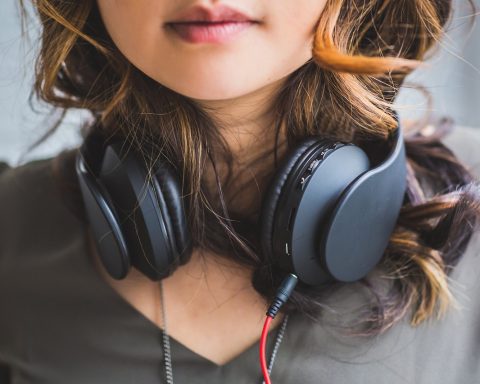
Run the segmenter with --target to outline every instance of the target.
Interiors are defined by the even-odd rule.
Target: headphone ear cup
[[[320,251],[319,244],[325,222],[327,222],[336,203],[343,192],[354,180],[369,169],[369,160],[364,151],[356,146],[327,140],[309,140],[298,146],[287,158],[274,178],[266,197],[264,208],[265,215],[262,229],[264,238],[262,243],[266,254],[270,261],[279,265],[282,269],[295,273],[301,281],[309,285],[319,285],[332,280],[332,275],[324,268],[323,255]],[[344,236],[343,240],[352,241]]]
[[[175,234],[178,230],[170,219],[169,208],[163,198],[164,194],[159,192],[159,188],[155,187],[155,181],[149,178],[146,168],[138,159],[136,154],[132,151],[124,151],[121,143],[114,143],[107,146],[100,172],[100,179],[105,186],[118,213],[121,228],[125,238],[132,264],[152,280],[159,280],[169,275],[178,259],[176,251],[177,245]]]

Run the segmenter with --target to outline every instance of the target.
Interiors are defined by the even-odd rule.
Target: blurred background
[[[6,161],[12,165],[18,165],[27,161],[54,155],[64,148],[76,146],[80,141],[79,128],[87,115],[81,111],[70,111],[64,122],[53,136],[34,150],[26,152],[29,146],[43,135],[55,119],[50,110],[29,97],[33,81],[34,59],[37,47],[38,33],[38,25],[34,22],[29,23],[27,27],[31,40],[23,39],[17,0],[0,0],[0,161]],[[446,115],[452,117],[458,125],[480,128],[480,25],[478,20],[472,30],[472,11],[466,0],[456,0],[453,20],[448,29],[446,36],[428,62],[431,67],[417,70],[409,76],[396,101],[396,106],[402,118],[418,118],[429,110],[436,115]],[[413,84],[421,85],[432,94],[433,104],[430,108],[426,100],[419,91],[415,90]],[[480,0],[474,0],[479,12]]]

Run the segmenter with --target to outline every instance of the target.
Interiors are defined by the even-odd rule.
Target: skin
[[[137,68],[161,84],[183,95],[196,100],[221,122],[222,132],[236,157],[244,160],[252,153],[271,144],[273,139],[271,106],[270,102],[287,76],[310,59],[315,25],[325,6],[326,0],[229,0],[221,2],[243,12],[259,22],[228,43],[189,43],[181,39],[165,27],[165,23],[175,19],[179,13],[195,4],[213,7],[220,1],[209,0],[97,0],[101,15],[108,32],[123,55]],[[189,263],[164,280],[165,298],[171,336],[193,351],[219,365],[225,364],[253,344],[258,341],[267,305],[251,286],[251,272],[223,258],[195,250]],[[98,256],[93,248],[93,254],[101,275],[113,288],[142,314],[157,325],[162,327],[158,285],[134,270],[122,282],[110,279],[98,261]],[[281,322],[281,316],[276,317],[273,328]]]

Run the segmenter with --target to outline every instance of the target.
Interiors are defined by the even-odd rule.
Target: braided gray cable
[[[288,321],[288,316],[287,314],[282,322],[282,323],[277,335],[273,351],[270,360],[268,368],[269,375],[270,374],[273,367],[274,362],[284,335]]]
[[[160,290],[161,301],[162,321],[163,325],[162,338],[162,343],[164,358],[165,378],[167,384],[174,384],[173,377],[173,373],[171,353],[170,340],[168,333],[167,326],[167,321],[166,310],[163,287],[162,280],[159,284]],[[273,350],[271,355],[269,364],[268,369],[269,375],[273,368],[273,365],[275,360],[281,343],[283,339],[288,321],[288,315],[286,315],[283,320],[280,328],[277,334],[276,339]],[[262,384],[266,384],[265,383],[262,378]]]
[[[164,355],[165,371],[166,384],[173,384],[173,373],[171,357],[170,339],[167,330],[167,323],[165,303],[163,285],[161,280],[160,283],[161,304],[162,316],[163,329],[162,334],[162,343]]]

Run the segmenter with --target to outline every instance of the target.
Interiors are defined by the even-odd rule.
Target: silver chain
[[[173,377],[172,361],[171,352],[170,339],[168,334],[167,323],[166,310],[165,306],[164,293],[162,281],[158,284],[160,285],[161,307],[163,328],[162,335],[162,345],[164,357],[165,377],[167,384],[174,384]],[[269,360],[268,371],[270,375],[273,368],[274,362],[276,358],[280,345],[283,339],[288,321],[288,315],[285,315],[279,330],[277,334],[273,350]],[[263,378],[261,384],[265,384]]]

